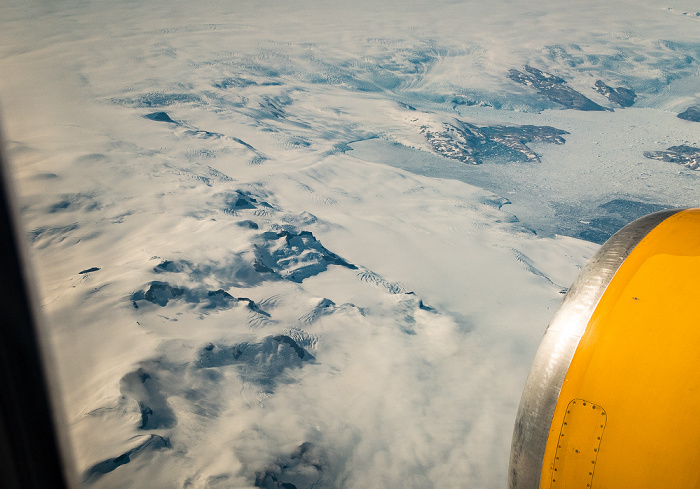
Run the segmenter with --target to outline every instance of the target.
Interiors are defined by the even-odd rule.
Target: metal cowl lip
[[[554,415],[560,400],[560,393],[570,367],[591,319],[608,287],[620,268],[630,255],[645,238],[664,221],[683,212],[694,212],[697,218],[697,211],[667,210],[648,215],[629,224],[612,236],[592,258],[571,287],[552,319],[544,335],[527,379],[516,418],[511,449],[509,472],[509,488],[514,489],[531,489],[540,488],[548,440],[554,431],[558,437],[560,426],[553,426]],[[567,406],[571,399],[562,399],[561,403]]]

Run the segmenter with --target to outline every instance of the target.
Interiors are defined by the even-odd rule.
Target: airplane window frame
[[[52,374],[50,352],[42,343],[41,320],[28,259],[22,243],[15,198],[7,158],[4,152],[4,139],[0,133],[0,309],[3,315],[0,331],[0,448],[0,485],[6,489],[66,489],[77,487],[71,469],[72,465],[65,423],[61,421],[62,411],[56,392],[57,386]]]

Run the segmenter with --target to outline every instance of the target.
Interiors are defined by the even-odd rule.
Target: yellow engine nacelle
[[[511,452],[509,483],[510,489],[550,489],[700,488],[700,209],[655,213],[633,222],[611,237],[593,258],[570,289],[549,325],[536,356],[522,397],[516,421]]]

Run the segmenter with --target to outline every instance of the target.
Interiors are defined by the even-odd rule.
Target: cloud
[[[165,13],[158,2],[66,4],[60,21],[43,5],[12,2],[0,24],[7,39],[0,61],[0,90],[24,223],[56,354],[78,467],[87,487],[206,487],[343,488],[390,487],[505,487],[512,424],[525,377],[544,328],[565,289],[598,246],[577,237],[600,240],[648,208],[695,203],[698,192],[684,168],[643,158],[644,153],[698,143],[694,125],[674,116],[696,93],[698,38],[676,43],[659,42],[670,33],[689,32],[694,18],[633,2],[549,2],[534,9],[531,2],[375,2],[362,8],[346,2],[292,4],[275,0],[264,8],[253,2],[171,3]],[[632,108],[594,113],[552,110],[554,103],[508,78],[508,70],[538,65],[538,73],[566,80],[567,90],[599,105],[611,102],[595,86],[630,87],[638,95]],[[468,147],[454,143],[469,132],[486,134],[478,166],[443,157],[448,151],[463,156]],[[434,146],[420,130],[427,120],[458,124],[453,140],[434,138]]]

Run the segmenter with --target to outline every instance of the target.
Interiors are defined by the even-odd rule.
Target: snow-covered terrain
[[[8,0],[0,9],[0,97],[7,155],[12,164],[25,231],[59,374],[78,476],[85,487],[230,488],[505,487],[512,426],[525,377],[544,329],[570,283],[602,242],[629,221],[660,208],[698,206],[700,137],[700,14],[690,1],[539,2],[388,2],[70,1],[61,4]]]

